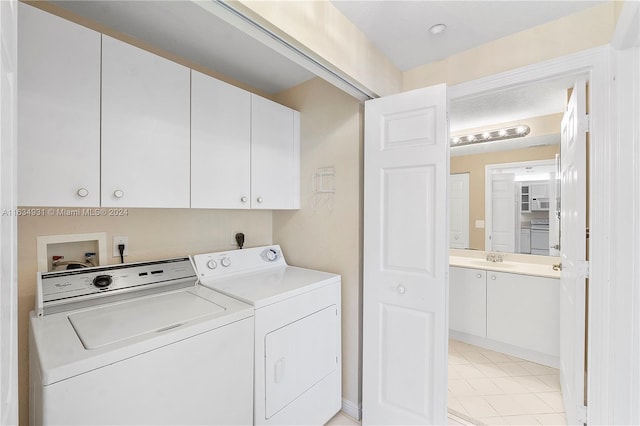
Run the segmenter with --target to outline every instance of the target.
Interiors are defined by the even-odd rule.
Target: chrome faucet
[[[501,254],[495,253],[488,253],[486,257],[486,260],[492,262],[503,262],[503,258]]]

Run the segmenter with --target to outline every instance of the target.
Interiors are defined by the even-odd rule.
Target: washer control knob
[[[217,264],[215,260],[211,259],[206,264],[206,265],[208,268],[213,270],[214,269],[217,267]]]
[[[94,278],[92,282],[95,287],[102,289],[108,287],[112,282],[112,277],[109,275],[99,275]]]
[[[83,198],[88,196],[89,195],[89,191],[85,188],[80,188],[77,190],[77,194],[78,196]]]
[[[222,258],[220,261],[221,265],[224,267],[229,267],[231,265],[231,261],[230,258]]]
[[[124,192],[121,190],[115,190],[113,194],[115,198],[122,198],[124,196]]]

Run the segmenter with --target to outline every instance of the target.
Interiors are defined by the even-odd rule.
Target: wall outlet
[[[118,245],[123,244],[125,245],[123,256],[127,256],[129,247],[128,242],[128,237],[126,236],[114,236],[113,239],[113,257],[120,257],[120,253],[118,247]]]

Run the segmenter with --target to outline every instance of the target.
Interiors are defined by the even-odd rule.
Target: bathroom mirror
[[[508,89],[466,99],[452,99],[451,104],[451,121],[450,132],[452,142],[450,164],[450,248],[508,252],[558,256],[559,224],[556,213],[560,204],[556,167],[556,162],[560,154],[560,126],[568,95],[576,77],[569,76]],[[482,135],[497,134],[500,129],[515,128],[524,125],[531,129],[525,136],[508,139],[456,145],[455,141],[473,137],[481,139]],[[492,176],[503,175],[494,182]],[[491,191],[492,185],[497,186],[497,191]]]

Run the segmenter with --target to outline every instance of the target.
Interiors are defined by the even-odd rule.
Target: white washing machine
[[[231,251],[196,255],[192,257],[201,284],[250,304],[255,308],[255,344],[254,425],[323,425],[341,409],[341,280],[340,275],[288,266],[278,245]]]
[[[251,424],[253,417],[253,307],[199,285],[190,258],[181,258],[38,274],[36,309],[30,315],[30,423],[50,425],[194,424],[205,425]]]

